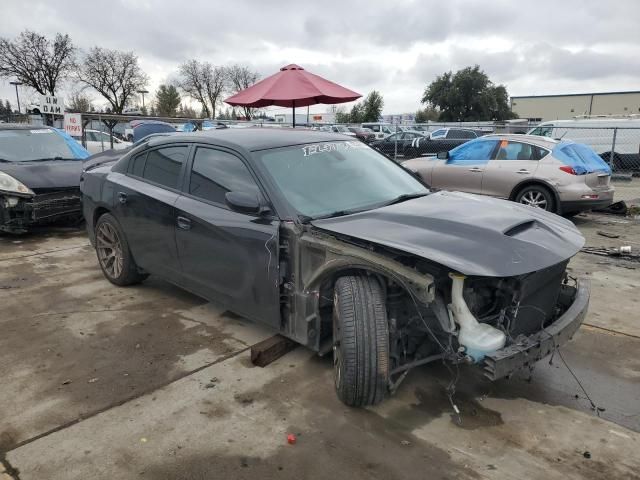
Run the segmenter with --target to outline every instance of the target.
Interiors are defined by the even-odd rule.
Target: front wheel
[[[140,272],[132,256],[127,242],[124,233],[115,217],[109,213],[105,213],[98,219],[95,229],[95,235],[96,251],[99,263],[105,277],[112,283],[119,286],[127,286],[139,283],[145,279],[148,275]]]
[[[531,185],[521,190],[516,197],[516,202],[527,205],[543,209],[551,212],[555,212],[555,205],[552,193],[546,187],[535,185]]]
[[[334,380],[337,396],[347,405],[357,407],[379,403],[384,397],[388,387],[389,373],[389,336],[385,301],[382,288],[375,278],[363,275],[341,277],[336,282],[334,291],[333,330]]]

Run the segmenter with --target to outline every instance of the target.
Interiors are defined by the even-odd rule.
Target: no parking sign
[[[65,132],[71,136],[76,137],[82,137],[82,125],[81,114],[69,113],[64,113],[64,128]]]

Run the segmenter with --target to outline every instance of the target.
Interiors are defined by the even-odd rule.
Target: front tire
[[[547,188],[539,185],[532,185],[524,188],[517,194],[515,201],[519,203],[543,209],[547,211],[554,212],[556,211],[553,195]]]
[[[99,264],[106,278],[112,283],[119,286],[126,286],[136,284],[142,282],[148,275],[140,272],[132,256],[125,236],[123,231],[115,217],[109,213],[105,213],[96,221],[95,234],[96,251]]]
[[[334,290],[333,326],[334,380],[337,395],[344,404],[355,407],[377,404],[383,399],[387,391],[389,376],[389,335],[385,301],[382,288],[375,278],[363,275],[341,277],[336,282]]]

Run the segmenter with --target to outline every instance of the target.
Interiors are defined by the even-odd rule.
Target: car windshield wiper
[[[403,202],[408,200],[422,197],[428,195],[428,192],[423,192],[419,193],[405,194],[400,195],[389,201],[384,203],[382,206],[387,206]]]
[[[371,209],[373,207],[367,207],[363,208],[359,208],[349,209],[337,210],[333,212],[313,217],[305,215],[299,215],[298,217],[302,223],[308,223],[314,220],[333,218],[344,216],[352,214],[357,213]]]
[[[58,156],[54,157],[39,158],[37,159],[23,160],[26,161],[31,162],[35,162],[54,161],[52,160],[59,161],[72,161],[79,160],[76,158],[70,158]]]

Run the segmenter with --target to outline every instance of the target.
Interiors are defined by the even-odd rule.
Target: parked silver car
[[[435,189],[455,190],[492,196],[511,200],[561,214],[569,215],[587,210],[606,207],[613,202],[614,188],[610,185],[611,169],[592,149],[585,145],[569,141],[560,141],[539,136],[509,134],[505,135],[488,135],[468,142],[447,152],[440,152],[436,158],[417,158],[404,162],[403,166],[419,174],[428,185]]]

